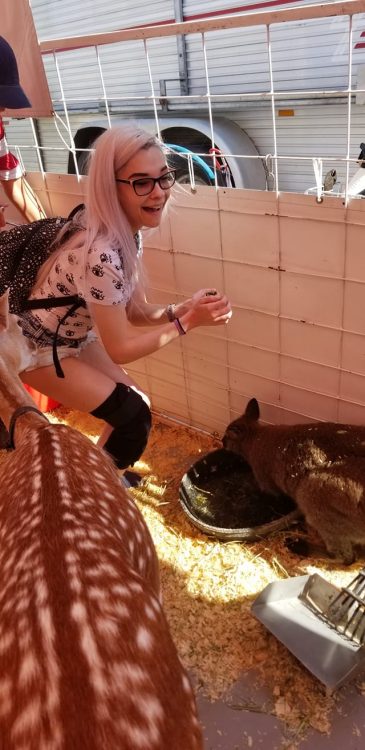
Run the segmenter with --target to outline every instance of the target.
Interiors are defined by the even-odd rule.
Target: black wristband
[[[174,321],[172,321],[175,325],[179,333],[179,335],[184,335],[186,334],[186,330],[183,327],[179,319],[175,317]]]

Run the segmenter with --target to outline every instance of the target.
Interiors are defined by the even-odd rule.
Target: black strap
[[[57,297],[52,297],[40,299],[40,298],[28,300],[24,303],[23,308],[24,310],[45,309],[50,309],[54,307],[60,307],[69,305],[73,305],[78,302],[78,306],[86,306],[85,301],[77,295],[67,295],[69,296]]]
[[[24,310],[49,309],[71,305],[71,306],[62,317],[59,321],[53,338],[52,348],[53,360],[57,376],[57,377],[64,378],[64,373],[61,367],[57,351],[57,340],[60,327],[73,312],[80,307],[86,307],[86,303],[85,300],[76,295],[53,298],[49,298],[28,300],[24,305]]]
[[[60,327],[73,312],[80,307],[86,307],[86,301],[77,295],[76,295],[53,298],[49,298],[28,300],[24,305],[24,310],[47,309],[59,307],[63,307],[67,305],[71,305],[59,321],[53,338],[52,349],[54,366],[56,371],[57,377],[64,378],[64,374],[58,357],[57,348],[57,340]]]
[[[19,416],[28,412],[34,412],[43,417],[47,422],[49,421],[45,414],[34,406],[26,405],[16,409],[13,414],[10,421],[9,428],[9,436],[8,449],[15,449],[14,434],[16,422]]]
[[[53,361],[55,367],[56,373],[58,378],[65,378],[64,373],[60,364],[57,351],[57,340],[59,328],[72,313],[81,306],[82,302],[85,305],[84,301],[78,298],[75,302],[71,307],[59,321],[54,335],[52,347]]]
[[[72,220],[76,214],[80,211],[85,209],[85,204],[81,203],[81,204],[76,205],[69,214],[68,216],[68,220]]]

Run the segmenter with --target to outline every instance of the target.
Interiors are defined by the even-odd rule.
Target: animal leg
[[[335,508],[329,506],[330,499],[329,495],[323,492],[323,486],[318,487],[315,476],[309,479],[308,476],[304,484],[297,491],[295,498],[304,515],[307,524],[317,532],[322,539],[330,556],[340,560],[347,565],[352,563],[355,558],[354,544],[358,544],[358,532],[356,520],[352,520]],[[318,492],[320,488],[322,492]]]

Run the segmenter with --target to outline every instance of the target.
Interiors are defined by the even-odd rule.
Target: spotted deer
[[[150,533],[134,502],[121,485],[116,469],[107,455],[84,436],[69,426],[50,424],[36,408],[16,374],[31,362],[32,353],[13,316],[8,314],[6,295],[0,299],[0,416],[8,427],[12,419],[15,449],[1,456],[0,478],[0,750],[200,750],[203,746],[193,692],[172,640],[160,601],[158,561]]]
[[[241,455],[250,465],[260,488],[269,493],[284,492],[295,500],[307,523],[317,531],[324,543],[329,554],[348,564],[353,562],[359,547],[365,548],[365,426],[320,422],[290,425],[266,425],[259,422],[260,412],[256,399],[250,399],[244,414],[229,424],[223,437],[223,444],[225,448]]]

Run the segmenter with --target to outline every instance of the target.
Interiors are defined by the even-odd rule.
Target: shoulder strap
[[[59,359],[57,351],[57,342],[58,332],[60,327],[71,314],[80,306],[82,301],[78,301],[78,297],[69,310],[65,314],[59,321],[53,338],[52,350],[53,360],[57,377],[61,378],[65,378]]]
[[[78,306],[86,307],[85,301],[77,295],[66,295],[62,297],[54,297],[43,298],[28,300],[24,302],[23,309],[26,310],[44,309],[48,309],[65,306],[66,305],[73,305],[78,302]]]
[[[81,203],[74,207],[67,217],[69,219],[67,220],[72,220],[76,214],[80,211],[85,209],[85,204]]]

